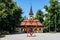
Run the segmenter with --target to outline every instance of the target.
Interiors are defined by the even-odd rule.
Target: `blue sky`
[[[37,10],[39,10],[39,9],[43,11],[44,12],[45,12],[44,7],[44,5],[48,5],[49,7],[49,0],[14,0],[17,4],[20,8],[21,7],[24,13],[21,15],[24,16],[28,17],[29,15],[31,4],[32,6],[32,7],[34,15],[36,15]]]

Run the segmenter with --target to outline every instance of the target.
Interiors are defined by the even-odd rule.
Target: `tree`
[[[43,20],[43,12],[40,10],[38,10],[36,14],[36,17],[42,24]]]
[[[50,14],[50,16],[46,17],[47,19],[49,19],[49,20],[47,20],[49,22],[49,20],[50,20],[50,23],[47,24],[50,24],[50,30],[53,31],[55,30],[55,31],[58,31],[60,29],[60,27],[58,26],[60,24],[60,21],[59,20],[60,20],[59,16],[60,17],[60,11],[59,10],[60,10],[60,3],[58,2],[58,0],[50,0],[50,6],[44,6],[45,9],[46,9],[47,12],[49,13],[47,15],[49,15]],[[50,17],[50,19],[49,18]],[[47,23],[47,22],[46,22]]]
[[[15,32],[17,27],[20,23],[22,21],[20,21],[22,17],[21,13],[22,15],[22,9],[21,8],[17,6],[15,2],[12,1],[14,0],[0,0],[0,32],[6,31],[10,33],[14,33]]]

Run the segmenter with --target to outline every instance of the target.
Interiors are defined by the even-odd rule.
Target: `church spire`
[[[29,15],[29,19],[33,20],[34,19],[34,15],[32,10],[32,6],[31,6]]]
[[[31,6],[29,15],[33,15],[32,6]]]

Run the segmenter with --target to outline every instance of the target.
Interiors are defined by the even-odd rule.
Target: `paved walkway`
[[[60,33],[36,33],[35,35],[37,36],[33,37],[27,37],[27,34],[17,34],[11,35],[7,35],[3,38],[0,38],[0,40],[60,40]]]

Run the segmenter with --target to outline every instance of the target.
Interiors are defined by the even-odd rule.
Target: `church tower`
[[[29,19],[33,20],[34,19],[34,15],[32,10],[32,6],[31,6],[29,15]]]
[[[42,32],[43,32],[43,26],[40,22],[40,21],[34,18],[33,9],[32,11],[32,6],[31,6],[28,19],[26,19],[22,22],[20,27],[24,27],[23,28],[24,33],[26,31],[28,34],[29,32],[31,36],[35,31],[35,33]],[[25,29],[26,29],[26,30],[25,31]]]

